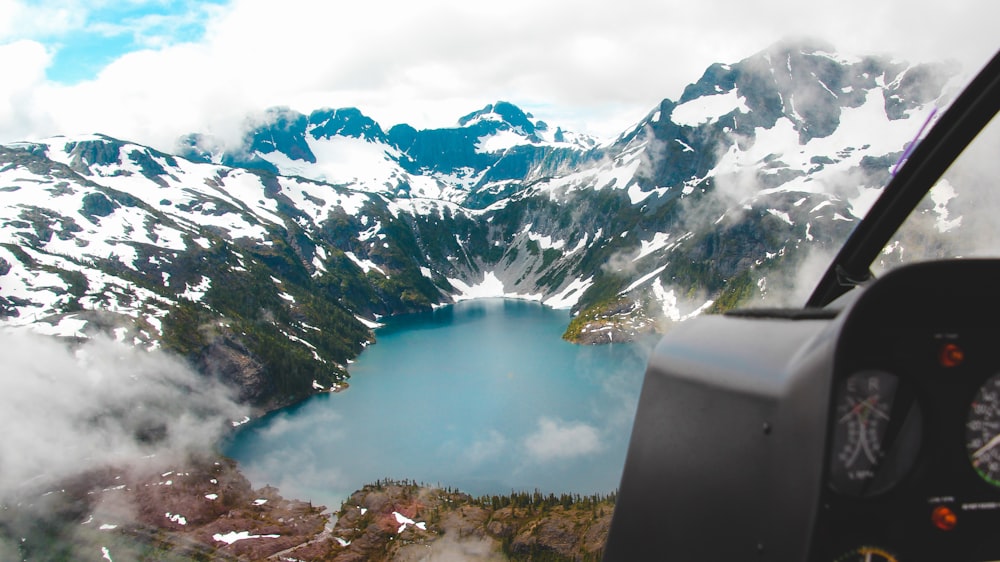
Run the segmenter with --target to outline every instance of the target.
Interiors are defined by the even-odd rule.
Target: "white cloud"
[[[287,434],[294,435],[315,427],[321,427],[325,443],[330,444],[343,441],[348,435],[339,428],[344,416],[332,409],[322,409],[307,416],[297,415],[291,411],[279,411],[266,425],[259,430],[265,441],[280,442]]]
[[[404,546],[397,551],[396,559],[405,560],[421,560],[429,562],[466,562],[470,561],[485,562],[499,562],[507,559],[499,551],[499,545],[494,541],[486,537],[465,536],[459,537],[457,533],[449,533],[433,540],[428,544],[413,544]]]
[[[524,444],[529,455],[533,460],[543,462],[557,460],[571,459],[600,451],[602,447],[598,430],[594,426],[581,422],[565,422],[561,420],[542,417],[539,421],[537,430],[525,437]]]
[[[0,106],[15,106],[20,117],[0,116],[0,142],[33,137],[99,131],[170,149],[178,135],[194,131],[235,132],[245,113],[285,104],[304,112],[320,107],[357,106],[387,127],[404,121],[419,127],[449,126],[461,115],[498,99],[510,100],[554,124],[606,136],[620,133],[665,97],[675,98],[713,62],[735,62],[788,35],[819,35],[841,49],[857,53],[886,52],[914,60],[962,59],[977,68],[996,48],[992,24],[1000,6],[988,0],[949,4],[896,0],[885,3],[848,1],[815,5],[788,0],[766,3],[627,1],[616,3],[558,0],[542,3],[514,0],[502,3],[379,0],[351,3],[320,3],[307,0],[234,0],[222,8],[191,8],[206,18],[205,36],[196,43],[171,44],[161,35],[148,41],[154,48],[120,57],[90,82],[71,87],[28,81],[32,96],[0,99]],[[72,29],[86,19],[88,3],[50,1],[29,9],[24,2],[0,0],[0,14],[17,14],[16,22],[33,22],[36,36]],[[138,27],[161,24],[147,19],[134,22]],[[9,23],[0,40],[13,34]]]
[[[312,501],[325,502],[328,507],[335,507],[344,499],[354,492],[357,485],[356,479],[348,477],[342,469],[317,457],[316,452],[306,447],[294,452],[296,461],[295,470],[288,470],[288,459],[282,455],[260,455],[254,459],[240,462],[240,469],[247,478],[256,485],[260,483],[277,487],[285,497],[308,499]]]
[[[160,461],[194,451],[207,452],[228,428],[230,420],[242,418],[246,409],[234,402],[229,391],[219,383],[196,374],[183,361],[161,352],[150,352],[98,337],[74,349],[53,339],[17,331],[0,331],[0,355],[3,359],[0,381],[5,393],[0,394],[0,422],[6,435],[0,443],[0,501],[25,485],[44,486],[71,475],[106,466],[125,468],[154,453]]]
[[[73,30],[82,28],[85,24],[89,11],[82,2],[71,0],[46,0],[31,2],[20,0],[0,0],[0,41],[6,41],[27,38],[36,38],[56,36]]]
[[[189,4],[189,10],[171,14],[151,13],[127,18],[120,21],[99,21],[87,24],[86,31],[108,37],[129,35],[135,44],[147,49],[158,49],[182,42],[185,31],[192,28],[200,29],[204,22],[209,21],[219,13],[221,8],[213,4]]]
[[[507,443],[507,439],[499,432],[495,430],[490,430],[486,436],[473,442],[469,447],[462,452],[461,459],[466,463],[473,466],[477,466],[488,460],[494,459],[504,453]]]
[[[4,77],[0,82],[0,129],[14,135],[29,134],[37,127],[50,128],[54,125],[49,119],[43,108],[35,98],[44,88],[44,72],[50,61],[50,55],[41,43],[28,40],[21,40],[14,42],[0,45],[0,66],[3,70]],[[15,140],[15,136],[4,140]]]

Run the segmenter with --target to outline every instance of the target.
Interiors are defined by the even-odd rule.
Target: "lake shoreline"
[[[605,493],[617,488],[631,419],[645,367],[645,344],[586,347],[565,342],[560,337],[570,316],[567,311],[524,300],[476,299],[425,312],[389,317],[377,331],[379,345],[367,348],[351,366],[351,392],[333,400],[329,391],[264,415],[234,432],[222,445],[224,453],[237,460],[252,481],[277,485],[286,495],[334,505],[377,475],[446,483],[474,494],[543,489],[556,493]],[[309,451],[304,476],[278,468],[284,459],[299,459],[301,451]],[[616,426],[606,426],[592,415],[601,404],[614,405]],[[395,364],[384,363],[396,344],[411,354]],[[519,465],[486,469],[503,457],[529,459]],[[440,363],[449,353],[464,356],[465,363],[451,366]],[[416,366],[430,364],[429,375],[418,374]],[[302,416],[316,416],[315,431]],[[338,451],[337,458],[325,458],[323,451]],[[564,448],[546,448],[547,439]],[[361,459],[346,467],[344,458]],[[430,436],[421,427],[435,428]],[[509,416],[527,406],[521,414]]]

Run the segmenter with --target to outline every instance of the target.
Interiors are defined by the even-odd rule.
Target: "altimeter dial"
[[[859,497],[869,496],[888,490],[904,475],[915,458],[919,443],[921,429],[920,411],[915,399],[896,375],[880,370],[868,370],[855,373],[840,381],[835,391],[835,403],[830,461],[830,487],[843,494]]]
[[[970,406],[966,424],[966,446],[972,466],[981,477],[995,486],[1000,487],[1000,373],[989,378],[980,388]]]

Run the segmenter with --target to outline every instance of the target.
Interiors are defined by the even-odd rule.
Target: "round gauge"
[[[870,546],[863,546],[850,551],[835,559],[835,562],[897,562],[897,558],[887,551],[881,548]]]
[[[830,472],[830,486],[840,493],[858,497],[871,496],[888,490],[904,475],[916,457],[920,439],[920,412],[912,393],[900,392],[900,378],[883,371],[869,370],[855,373],[842,380],[836,389]]]
[[[966,446],[972,466],[980,476],[993,485],[1000,487],[1000,373],[989,378],[979,389],[969,409],[966,426]]]

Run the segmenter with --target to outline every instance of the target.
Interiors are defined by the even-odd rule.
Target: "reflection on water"
[[[559,338],[569,320],[568,313],[521,301],[490,299],[465,302],[426,313],[394,318],[375,333],[379,344],[367,349],[350,368],[350,388],[341,394],[321,395],[242,427],[226,446],[226,453],[238,460],[255,485],[274,484],[286,495],[338,508],[342,500],[364,484],[384,477],[450,486],[476,495],[538,489],[548,492],[605,493],[617,488],[650,343],[578,347]]]

